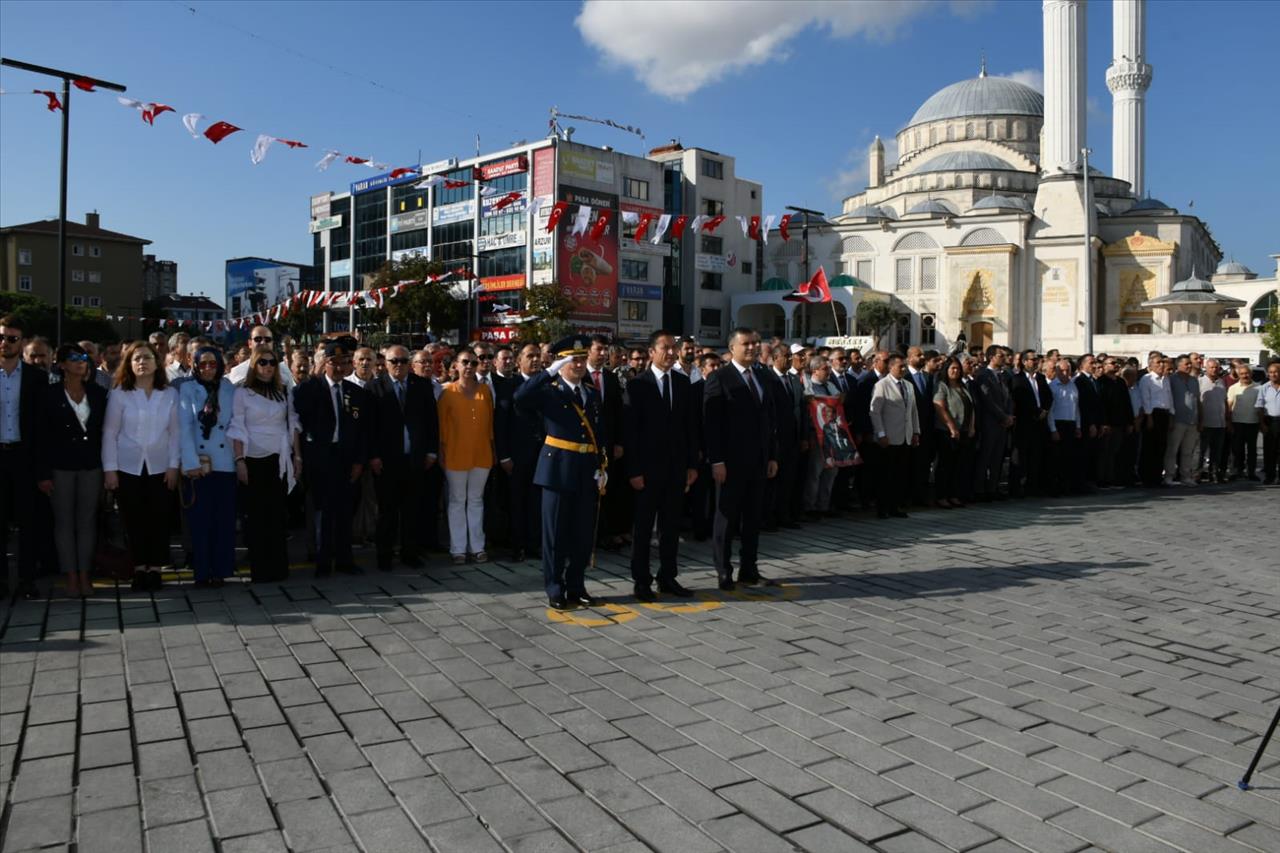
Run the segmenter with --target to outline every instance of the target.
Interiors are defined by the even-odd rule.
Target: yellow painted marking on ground
[[[601,627],[629,622],[640,614],[630,606],[608,603],[597,608],[568,611],[559,611],[548,608],[546,612],[548,619],[553,622],[564,624],[571,624],[586,627]],[[612,616],[593,616],[600,610],[608,611]]]
[[[692,613],[709,611],[722,607],[722,602],[707,592],[699,592],[695,594],[696,601],[678,604],[674,603],[656,602],[649,603],[641,602],[642,606],[654,611],[681,613]]]

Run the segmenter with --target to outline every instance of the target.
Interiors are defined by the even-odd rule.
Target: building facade
[[[740,289],[754,290],[758,268],[754,246],[733,224],[703,238],[686,233],[684,241],[672,241],[669,230],[655,243],[656,219],[666,213],[694,215],[711,210],[760,214],[761,186],[735,178],[733,158],[673,145],[640,157],[555,136],[477,157],[424,164],[411,175],[381,175],[352,183],[346,191],[319,194],[310,200],[314,258],[321,289],[340,291],[365,289],[384,263],[419,256],[476,272],[475,292],[455,291],[471,304],[471,337],[502,341],[514,338],[524,311],[524,290],[535,285],[558,284],[577,306],[571,321],[582,331],[599,331],[637,342],[661,326],[720,342],[727,331],[729,295]],[[548,233],[547,220],[557,201],[567,205],[558,227]],[[655,221],[641,240],[636,240],[636,220],[649,214]],[[585,233],[574,234],[573,225],[583,208],[590,208]],[[592,227],[605,211],[609,219],[598,236]]]
[[[213,324],[226,320],[226,312],[222,307],[204,294],[167,294],[159,298],[158,304],[166,319],[198,324],[208,331]]]
[[[154,254],[144,254],[143,259],[142,276],[143,280],[144,300],[150,301],[159,299],[167,295],[178,293],[177,278],[177,262],[169,260],[158,260]]]
[[[102,316],[140,316],[145,295],[143,284],[143,249],[151,240],[102,229],[98,212],[87,213],[85,223],[67,221],[66,305]],[[31,294],[56,306],[59,297],[58,242],[58,220],[53,219],[0,228],[0,291]]]

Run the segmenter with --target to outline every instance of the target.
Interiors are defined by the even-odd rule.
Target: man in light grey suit
[[[912,448],[919,444],[920,424],[914,392],[905,376],[905,364],[902,355],[889,355],[887,374],[876,383],[872,391],[870,409],[870,419],[874,436],[880,449],[878,453],[877,490],[878,514],[880,518],[907,518],[904,508],[909,500]]]
[[[1006,354],[1003,347],[993,344],[986,351],[987,365],[976,371],[969,388],[974,399],[978,424],[979,446],[975,463],[974,482],[975,500],[982,501],[1004,498],[997,490],[1009,431],[1013,427],[1015,410],[1012,395],[1000,375],[1006,364]]]

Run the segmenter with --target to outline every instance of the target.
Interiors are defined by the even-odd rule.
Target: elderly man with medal
[[[543,575],[550,608],[565,611],[579,605],[596,606],[604,600],[588,594],[585,588],[585,569],[592,556],[599,503],[608,483],[608,453],[611,437],[604,434],[600,397],[585,379],[587,370],[588,337],[580,336],[563,339],[552,347],[558,359],[545,371],[524,382],[514,395],[514,405],[530,417],[540,417],[545,425],[546,437],[536,465],[534,483],[542,488]]]

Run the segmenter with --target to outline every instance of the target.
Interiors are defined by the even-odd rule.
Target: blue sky
[[[840,198],[865,186],[865,150],[875,133],[890,139],[931,92],[976,73],[983,50],[991,73],[1033,79],[1042,64],[1039,2],[733,4],[637,2],[620,6],[560,3],[211,3],[204,0],[92,3],[0,2],[0,49],[3,55],[125,83],[130,97],[233,122],[247,130],[216,145],[189,137],[173,113],[149,127],[107,93],[73,93],[69,216],[99,209],[104,227],[150,238],[155,254],[178,261],[180,288],[222,297],[224,259],[255,254],[309,263],[308,196],[373,174],[366,169],[338,164],[321,174],[313,166],[325,146],[403,166],[473,153],[476,132],[485,151],[546,134],[547,108],[607,117],[645,129],[647,140],[579,122],[576,140],[639,153],[672,137],[736,156],[740,175],[764,183],[766,213],[790,204],[838,212]],[[1280,4],[1261,2],[1151,2],[1148,9],[1148,53],[1156,74],[1148,98],[1147,176],[1151,194],[1205,219],[1226,253],[1266,275],[1280,246],[1280,113],[1271,108],[1277,76],[1272,41],[1280,25]],[[59,119],[31,95],[0,97],[0,223],[9,224],[56,216]],[[1110,169],[1110,99],[1103,77],[1111,53],[1111,3],[1094,1],[1088,7],[1089,139],[1098,167]],[[260,166],[247,158],[257,131],[307,141],[313,148],[298,152],[275,145]],[[0,79],[6,92],[52,87],[35,76],[5,68]]]

